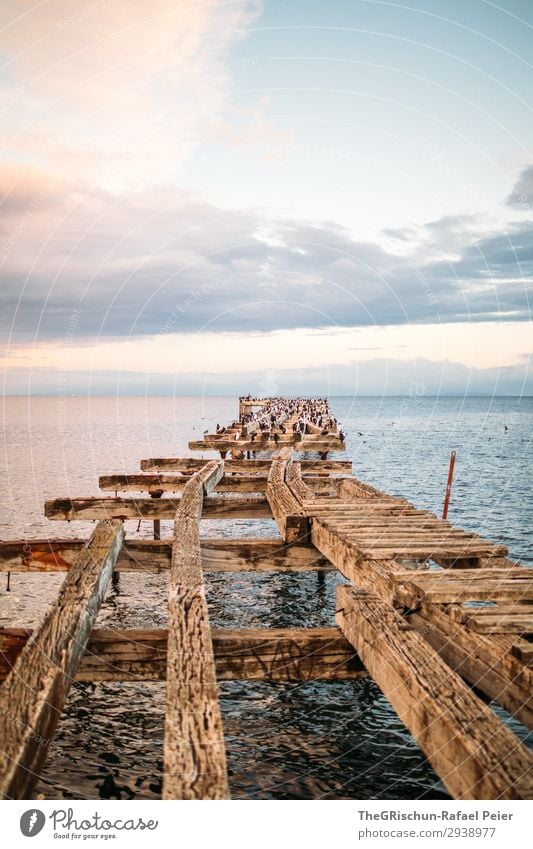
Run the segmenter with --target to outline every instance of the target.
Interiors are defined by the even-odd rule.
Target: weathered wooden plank
[[[310,482],[309,478],[304,482],[302,474],[302,469],[300,463],[290,463],[287,469],[287,484],[290,490],[298,502],[302,505],[314,500],[315,496],[309,486]]]
[[[285,481],[286,472],[291,460],[291,449],[283,449],[279,457],[273,460],[269,475],[266,494],[274,517],[277,523],[281,535],[285,542],[305,542],[309,534],[309,522],[303,509],[290,490]]]
[[[416,608],[422,600],[439,604],[446,603],[507,600],[533,600],[533,570],[525,569],[485,569],[477,568],[458,572],[440,571],[431,571],[409,572],[398,578],[398,596],[406,606]]]
[[[215,486],[223,472],[223,464],[212,461],[192,479],[184,490],[175,521],[169,587],[169,608],[167,670],[167,691],[164,754],[163,799],[221,799],[229,797],[224,741],[216,678],[214,656],[202,572],[199,527],[204,492]]]
[[[201,538],[202,565],[204,570],[214,572],[251,571],[330,571],[335,569],[313,546],[285,544],[281,539],[243,538],[236,540],[221,538]],[[13,541],[0,543],[0,572],[47,572],[68,571],[85,541],[80,539],[64,540],[49,540]],[[125,539],[115,566],[116,572],[161,572],[169,569],[172,545],[170,541],[157,541],[146,539]]]
[[[104,491],[127,492],[148,492],[156,494],[167,492],[181,492],[190,479],[190,475],[182,474],[160,474],[107,475],[99,477],[99,487]],[[227,474],[222,477],[215,490],[218,493],[236,492],[241,493],[266,493],[268,474],[249,474],[245,475]],[[314,491],[335,495],[341,479],[310,475],[306,481],[312,495]]]
[[[371,593],[346,586],[339,586],[337,622],[358,653],[365,666],[420,746],[453,797],[464,799],[529,799],[533,790],[533,756],[490,710],[441,659],[431,646],[388,605]]]
[[[462,608],[461,621],[468,629],[477,633],[494,634],[514,634],[529,635],[533,634],[533,605],[516,604],[510,605],[499,604],[485,608]]]
[[[337,628],[285,629],[211,629],[217,680],[267,680],[271,681],[348,680],[366,676],[366,672],[351,645]],[[93,629],[84,655],[75,676],[76,681],[144,681],[165,680],[167,668],[167,629]],[[0,633],[0,681],[4,680],[31,635],[31,629],[17,628],[1,628]]]
[[[126,520],[151,519],[172,519],[180,505],[180,498],[129,498],[92,497],[72,499],[57,499],[45,502],[45,516],[52,520],[62,521],[97,520],[102,518]],[[238,497],[216,495],[204,499],[203,519],[218,518],[268,518],[272,515],[267,499],[263,496],[248,496]]]
[[[528,666],[533,666],[533,643],[523,639],[514,639],[511,648],[512,655]]]
[[[452,620],[449,615],[437,606],[424,603],[417,612],[409,615],[407,619],[436,651],[448,665],[472,685],[500,704],[529,728],[533,728],[533,672],[511,654],[510,650],[511,638],[505,646],[499,638],[477,634],[468,631],[460,624]]]
[[[201,469],[206,461],[198,458],[151,458],[141,460],[140,466],[143,471],[150,471],[187,472],[191,474]],[[352,461],[348,460],[301,460],[300,462],[304,476],[308,474],[351,474],[352,468]],[[225,474],[254,474],[260,472],[268,475],[271,463],[271,459],[252,459],[248,460],[225,460]]]
[[[189,441],[188,446],[189,450],[210,451],[276,451],[283,447],[291,446],[296,452],[315,451],[320,453],[337,452],[345,452],[346,446],[338,438],[326,437],[322,438],[306,435],[300,440],[296,438],[280,438],[279,442],[257,438],[253,441],[249,440],[214,440],[210,442],[198,441]]]
[[[289,572],[312,571],[330,571],[336,569],[313,546],[298,544],[285,544],[281,539],[244,539],[232,540],[224,538],[215,539],[201,538],[202,563],[204,571],[285,571]]]
[[[406,571],[392,560],[372,561],[365,561],[361,556],[357,547],[341,537],[321,520],[313,518],[311,525],[311,542],[346,578],[359,586],[368,588],[373,591],[378,591],[383,598],[392,599],[395,591],[393,576]]]
[[[123,528],[119,522],[103,522],[98,525],[86,546],[81,550],[65,580],[55,603],[43,619],[22,650],[12,671],[0,690],[0,795],[4,798],[28,798],[46,756],[47,747],[35,741],[48,739],[53,735],[74,675],[86,647],[93,623],[103,599],[123,538]]]

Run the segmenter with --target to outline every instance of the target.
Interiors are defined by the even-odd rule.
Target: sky
[[[533,394],[531,313],[533,257],[533,3],[443,0],[290,0],[136,0],[13,0],[0,6],[0,356],[5,394],[213,394],[302,392],[308,394]]]

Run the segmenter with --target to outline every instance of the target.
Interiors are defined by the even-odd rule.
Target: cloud
[[[17,175],[13,168],[0,172],[6,199],[0,226],[0,277],[3,331],[45,339],[63,338],[73,309],[79,312],[79,337],[145,335],[174,332],[221,331],[266,331],[293,327],[316,328],[510,319],[523,321],[531,317],[528,293],[533,272],[533,229],[529,222],[510,224],[506,231],[490,230],[480,239],[461,226],[453,236],[455,259],[438,258],[414,245],[411,254],[398,254],[376,242],[358,240],[340,226],[287,220],[270,221],[256,211],[222,210],[193,192],[167,186],[148,187],[120,195],[77,181],[61,181],[36,171]],[[430,223],[429,229],[451,235],[454,226],[448,221]]]
[[[200,4],[192,0],[151,0],[150,4],[125,0],[96,0],[88,4],[79,0],[56,0],[28,7],[26,2],[5,3],[0,6],[0,24],[7,76],[0,88],[0,108],[3,130],[0,136],[4,150],[14,150],[18,158],[36,161],[63,174],[80,175],[116,190],[170,177],[183,164],[192,146],[211,128],[217,115],[226,108],[231,70],[224,62],[227,52],[243,37],[260,12],[260,4],[252,0]]]
[[[513,189],[507,198],[506,202],[509,206],[529,212],[533,205],[533,165],[529,165],[523,169],[514,185]]]

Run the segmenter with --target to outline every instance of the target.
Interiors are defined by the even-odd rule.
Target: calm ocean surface
[[[287,685],[228,681],[220,686],[233,798],[336,798],[385,799],[446,798],[445,790],[373,682],[365,681]],[[531,455],[533,398],[412,398],[333,398],[329,404],[347,433],[348,457],[353,460],[355,475],[394,494],[406,496],[418,506],[441,511],[450,451],[458,451],[449,519],[508,547],[512,557],[533,564],[529,535],[533,489]],[[6,398],[1,462],[4,491],[0,506],[1,539],[88,535],[94,526],[81,522],[50,522],[43,517],[43,502],[48,498],[97,495],[99,474],[138,472],[141,457],[188,456],[187,441],[238,415],[237,398],[38,398]],[[74,685],[37,791],[47,798],[152,798],[160,796],[164,707],[164,683]],[[337,576],[329,573],[321,586],[316,575],[257,575],[206,574],[211,623],[219,627],[308,627],[332,624]],[[119,588],[110,588],[97,625],[121,628],[166,626],[166,576],[122,574]],[[53,575],[12,575],[10,594],[0,579],[0,625],[34,625],[63,578]],[[233,522],[232,535],[276,536],[272,520]],[[210,536],[230,535],[229,521],[203,521],[202,532]],[[150,536],[151,525],[144,522],[138,536]],[[162,534],[171,534],[171,522],[162,522]],[[137,523],[127,523],[127,534],[137,533]],[[523,738],[525,730],[509,720]]]

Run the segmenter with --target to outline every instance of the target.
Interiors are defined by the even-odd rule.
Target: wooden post
[[[161,530],[160,519],[154,519],[153,524],[153,536],[154,540],[161,540]],[[162,497],[164,491],[157,491],[149,493],[152,499],[158,499]]]
[[[450,456],[449,469],[446,490],[442,518],[447,519],[449,503],[450,501],[451,491],[453,476],[456,454],[457,451],[453,450]]]

